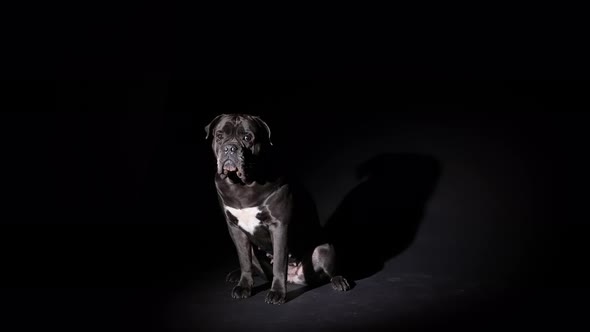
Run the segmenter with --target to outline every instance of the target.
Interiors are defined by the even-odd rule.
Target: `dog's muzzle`
[[[239,161],[238,154],[238,147],[234,144],[225,144],[222,149],[222,161],[223,159],[222,167],[223,171],[233,172],[238,170],[238,165]]]
[[[240,179],[245,180],[245,176],[244,171],[242,165],[242,152],[236,144],[231,143],[223,145],[220,151],[218,161],[218,172],[222,177],[226,177],[230,173],[234,172]]]

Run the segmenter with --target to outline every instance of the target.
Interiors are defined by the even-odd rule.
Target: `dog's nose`
[[[237,146],[233,144],[228,144],[224,146],[224,152],[225,154],[230,153],[232,154],[236,152],[237,150]]]

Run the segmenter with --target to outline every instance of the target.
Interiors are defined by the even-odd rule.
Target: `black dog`
[[[259,117],[241,114],[223,115],[216,117],[205,129],[208,137],[213,136],[212,147],[217,160],[216,187],[221,206],[225,214],[229,231],[238,253],[240,270],[232,272],[228,275],[228,281],[237,283],[232,292],[233,298],[246,298],[250,296],[253,283],[253,272],[273,281],[266,299],[266,303],[279,304],[284,303],[286,298],[286,282],[305,285],[318,284],[329,278],[334,289],[344,291],[350,289],[350,285],[344,277],[336,275],[335,256],[334,249],[326,240],[316,214],[304,192],[283,174],[283,169],[273,156],[269,126]]]

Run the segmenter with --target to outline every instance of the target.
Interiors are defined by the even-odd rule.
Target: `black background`
[[[20,78],[58,78],[54,80],[22,80],[9,82],[10,103],[3,115],[6,209],[2,222],[3,315],[12,327],[55,326],[85,330],[158,330],[168,326],[161,308],[196,279],[206,286],[212,274],[234,264],[234,251],[219,213],[213,185],[214,160],[202,128],[218,113],[251,113],[260,115],[271,125],[273,143],[289,158],[316,199],[323,220],[327,220],[358,181],[352,174],[365,159],[387,153],[416,155],[435,159],[439,173],[431,200],[439,214],[464,216],[455,222],[444,219],[427,234],[465,245],[443,257],[439,271],[479,277],[490,274],[504,286],[505,294],[474,305],[476,315],[439,315],[431,326],[420,321],[366,320],[365,328],[399,326],[415,329],[443,326],[473,328],[514,322],[513,326],[568,326],[578,321],[584,290],[584,238],[587,228],[583,214],[585,135],[586,82],[572,80],[586,75],[568,38],[549,39],[542,29],[525,28],[492,38],[494,34],[436,21],[424,26],[413,20],[395,21],[402,29],[328,27],[313,38],[301,38],[297,28],[284,35],[262,24],[264,35],[204,22],[183,9],[149,4],[111,9],[82,9],[82,14],[55,21],[57,30],[34,29],[45,53],[27,52],[24,69],[9,72]],[[396,225],[358,220],[360,228],[377,228],[380,234],[396,231]],[[355,211],[360,216],[367,207],[379,211],[388,207],[368,201]],[[373,197],[388,197],[389,187],[373,185]],[[387,183],[389,167],[377,174]],[[215,328],[212,322],[194,328]],[[372,216],[387,216],[387,212],[374,212]]]

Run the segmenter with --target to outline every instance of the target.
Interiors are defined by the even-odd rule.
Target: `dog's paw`
[[[236,299],[243,299],[247,298],[251,296],[251,287],[244,287],[237,285],[239,286],[235,286],[232,290],[232,297]]]
[[[241,274],[241,270],[239,269],[235,269],[237,270],[232,271],[228,274],[226,278],[226,282],[231,283],[237,283],[240,279]]]
[[[349,283],[344,277],[340,276],[336,276],[331,278],[331,280],[332,288],[339,291],[346,291],[351,289],[351,287]]]
[[[287,292],[283,291],[270,290],[267,295],[265,301],[266,303],[273,304],[277,304],[279,305],[285,303],[286,297],[286,293]]]

